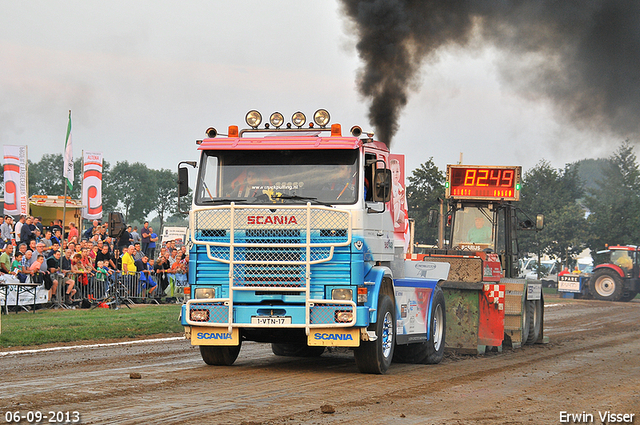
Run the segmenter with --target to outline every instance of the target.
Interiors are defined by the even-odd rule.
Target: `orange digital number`
[[[474,186],[475,184],[476,174],[476,170],[472,169],[467,169],[465,175],[464,186]]]

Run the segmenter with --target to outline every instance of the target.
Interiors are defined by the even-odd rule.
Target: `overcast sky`
[[[176,170],[177,161],[197,159],[195,140],[203,138],[206,127],[213,126],[224,133],[229,125],[244,126],[245,112],[256,108],[266,116],[278,110],[288,118],[299,109],[310,117],[317,108],[328,108],[334,123],[341,123],[345,134],[353,124],[370,130],[367,118],[368,104],[357,92],[355,80],[361,64],[355,48],[356,38],[350,32],[337,1],[319,0],[299,2],[278,0],[264,1],[33,1],[21,2],[0,0],[0,143],[11,145],[28,145],[29,158],[36,163],[46,153],[63,153],[68,111],[72,109],[74,157],[80,157],[82,150],[103,152],[105,160],[114,165],[117,161],[144,162],[150,167]],[[478,45],[472,48],[443,50],[422,66],[420,82],[410,94],[409,103],[401,115],[399,130],[392,143],[392,151],[407,154],[408,172],[432,157],[439,168],[459,161],[462,152],[464,164],[522,165],[526,170],[544,158],[556,167],[584,158],[607,157],[623,140],[618,136],[608,137],[583,131],[557,121],[552,106],[543,101],[527,100],[502,83],[495,64],[500,53],[491,46]]]

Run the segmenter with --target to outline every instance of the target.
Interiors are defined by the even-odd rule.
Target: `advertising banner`
[[[101,190],[102,184],[102,178],[103,158],[102,153],[88,152],[84,152],[83,157],[82,201],[83,206],[82,217],[90,220],[102,218],[102,194]]]
[[[4,145],[4,187],[5,191],[4,198],[4,215],[27,215],[28,209],[28,191],[27,168],[27,146],[22,146]]]
[[[394,230],[396,241],[400,241],[407,251],[410,238],[409,232],[408,213],[405,184],[405,158],[403,154],[390,154],[390,168],[392,175],[392,189],[390,207],[394,226]]]

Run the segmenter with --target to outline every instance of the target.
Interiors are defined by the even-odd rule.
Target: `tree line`
[[[108,161],[103,161],[102,186],[102,202],[104,214],[115,211],[122,213],[127,223],[143,223],[151,213],[155,213],[160,221],[160,230],[164,223],[177,212],[177,173],[167,169],[151,169],[145,164],[138,162],[130,163],[126,161],[117,162],[113,167]],[[64,183],[62,175],[63,164],[64,160],[62,154],[44,154],[38,163],[28,160],[28,177],[29,195],[64,195]],[[78,158],[74,162],[75,177],[72,190],[66,194],[74,199],[81,199],[82,159]]]
[[[608,245],[636,245],[640,243],[640,168],[632,145],[626,139],[609,158],[596,160],[589,159],[567,164],[561,169],[554,168],[544,159],[531,169],[523,172],[520,207],[532,217],[538,214],[545,214],[545,229],[539,232],[521,232],[519,239],[521,252],[545,254],[571,265],[578,254],[588,247],[593,252],[604,249]],[[407,193],[409,216],[415,220],[415,236],[418,243],[433,245],[437,244],[437,229],[428,225],[429,210],[438,209],[438,198],[444,198],[445,188],[445,173],[437,168],[431,158],[408,176]]]

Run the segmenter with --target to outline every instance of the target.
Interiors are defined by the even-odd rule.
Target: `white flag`
[[[64,165],[63,176],[66,180],[69,190],[73,190],[74,174],[74,169],[72,147],[72,139],[71,130],[72,126],[71,121],[71,111],[69,111],[69,118],[67,131],[65,144]]]

